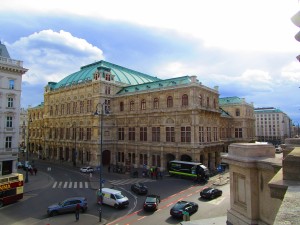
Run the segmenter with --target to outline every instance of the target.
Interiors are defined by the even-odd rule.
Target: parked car
[[[136,183],[135,183],[131,185],[131,189],[134,193],[139,194],[147,194],[148,192],[148,188],[145,184],[138,182]]]
[[[158,205],[160,202],[160,197],[159,195],[155,195],[151,194],[153,195],[147,195],[146,199],[145,200],[143,205],[143,209],[146,211],[156,211],[158,209]]]
[[[54,216],[60,214],[72,212],[75,212],[76,205],[79,203],[81,208],[81,211],[84,212],[86,211],[88,207],[87,200],[85,197],[73,197],[64,200],[58,203],[53,204],[48,207],[47,212],[48,216]]]
[[[279,153],[278,154],[283,152],[282,148],[280,146],[275,148],[275,153]]]
[[[183,218],[184,212],[190,213],[189,214],[189,215],[193,214],[198,211],[198,204],[194,202],[188,201],[178,201],[170,210],[170,214],[172,217],[179,218]]]
[[[94,172],[94,169],[92,167],[88,166],[86,167],[84,167],[80,168],[80,172],[85,173],[90,173]]]
[[[203,189],[200,193],[200,196],[203,198],[209,199],[213,199],[218,197],[222,195],[222,190],[221,190],[214,188],[207,188]]]

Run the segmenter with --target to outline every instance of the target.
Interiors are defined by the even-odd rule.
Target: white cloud
[[[34,0],[21,1],[17,0],[2,0],[1,5],[1,9],[6,10],[38,13],[49,14],[71,14],[81,16],[87,16],[93,18],[103,18],[120,21],[126,21],[135,24],[166,29],[173,29],[186,36],[191,36],[203,40],[206,46],[233,50],[262,51],[290,51],[294,52],[297,47],[297,43],[291,38],[297,33],[298,29],[289,19],[296,13],[297,6],[299,7],[298,1],[275,0],[254,0],[250,1],[232,0],[212,0],[208,1],[202,0],[191,0],[187,1],[179,0],[153,0],[149,1],[131,0],[124,1],[120,0],[101,1],[97,0],[73,1],[75,0],[45,0],[41,2]]]
[[[285,79],[291,82],[295,82],[299,83],[300,81],[300,66],[299,62],[295,60],[286,66],[282,68],[282,75],[283,79]]]
[[[92,45],[85,40],[74,36],[70,33],[62,30],[58,32],[51,30],[45,30],[33,33],[27,37],[23,37],[12,44],[5,43],[9,49],[9,51],[15,53],[11,55],[18,55],[18,58],[24,60],[24,66],[30,70],[23,76],[23,81],[32,83],[33,84],[39,83],[44,84],[49,81],[57,82],[66,76],[78,69],[82,66],[98,60],[104,59],[102,50]]]

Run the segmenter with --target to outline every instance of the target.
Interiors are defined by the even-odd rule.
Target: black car
[[[179,218],[183,218],[184,212],[190,213],[189,214],[189,215],[193,214],[198,211],[198,204],[194,202],[186,201],[178,201],[170,210],[170,214],[172,217]]]
[[[144,210],[147,211],[156,211],[158,209],[158,205],[160,202],[160,196],[156,195],[148,195],[145,200],[143,207]]]
[[[222,195],[222,190],[221,190],[214,188],[207,188],[203,189],[200,193],[200,196],[203,198],[209,199],[213,199]]]
[[[146,194],[148,193],[148,189],[146,185],[145,187],[145,184],[137,182],[138,183],[135,183],[131,185],[131,189],[134,193],[139,194]]]

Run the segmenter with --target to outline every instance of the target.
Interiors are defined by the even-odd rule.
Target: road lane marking
[[[51,187],[54,188],[55,188],[57,184],[57,182],[54,182],[53,186]]]

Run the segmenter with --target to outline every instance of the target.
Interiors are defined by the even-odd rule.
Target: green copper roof
[[[191,83],[191,80],[189,76],[182,76],[184,77],[173,78],[165,80],[162,80],[136,85],[125,87],[120,91],[119,90],[118,94],[131,93],[142,91],[152,90],[161,88],[170,87],[174,87],[180,85],[188,84]]]
[[[159,78],[152,76],[139,72],[126,68],[125,68],[102,60],[97,62],[81,67],[79,71],[69,75],[57,83],[51,85],[53,89],[57,89],[58,88],[81,83],[81,82],[92,81],[94,74],[95,71],[99,68],[106,70],[110,70],[112,75],[114,75],[114,81],[119,82],[130,85],[134,85],[161,80]]]
[[[245,99],[243,98],[241,98],[234,96],[235,97],[231,97],[219,98],[219,105],[235,104],[240,104],[245,103]]]
[[[254,109],[254,113],[283,113],[280,109],[276,109],[276,108],[271,107],[269,108],[256,108]]]

